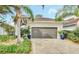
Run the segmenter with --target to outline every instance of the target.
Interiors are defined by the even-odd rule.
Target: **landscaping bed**
[[[15,36],[7,35],[0,35],[0,54],[7,54],[7,53],[11,54],[15,54],[22,53],[20,54],[25,53],[30,53],[31,49],[31,41],[29,39],[25,38],[24,37],[24,41],[22,43],[18,44],[16,42],[16,37]]]
[[[67,34],[67,38],[70,40],[76,43],[79,43],[79,29],[76,29],[76,30],[72,31],[71,32]],[[78,30],[78,31],[77,31]]]
[[[61,32],[65,33],[65,39],[68,39],[76,43],[79,43],[79,28],[74,29],[76,30],[68,31],[64,30]]]
[[[22,43],[18,44],[6,45],[0,44],[0,54],[6,54],[8,53],[13,54],[17,54],[22,53],[20,54],[24,53],[22,54],[29,53],[30,53],[31,49],[31,41],[28,39],[24,40]]]

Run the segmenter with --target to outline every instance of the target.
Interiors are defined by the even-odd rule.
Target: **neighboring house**
[[[63,30],[73,30],[78,27],[79,27],[79,18],[78,17],[76,18],[72,17],[72,18],[64,20],[63,25]]]
[[[3,29],[5,28],[0,27],[0,35],[7,35],[7,32]]]

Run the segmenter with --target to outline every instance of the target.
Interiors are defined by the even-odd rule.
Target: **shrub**
[[[79,37],[79,28],[77,28],[74,30],[74,34]]]
[[[15,45],[16,44],[10,45],[0,45],[0,53],[4,54],[5,53],[29,53],[31,50],[31,41],[27,39],[25,40],[20,44],[18,46],[17,44]]]
[[[30,42],[27,38],[27,40],[24,40],[23,43],[20,44],[17,49],[17,53],[29,53],[30,50],[31,52],[31,40]]]
[[[17,45],[8,45],[10,46],[4,45],[0,45],[0,53],[15,53],[16,51]]]
[[[26,27],[28,28],[22,28],[21,31],[21,36],[24,37],[28,37],[26,36],[30,34],[30,26]]]
[[[67,33],[67,38],[75,42],[79,43],[79,29],[77,27],[76,29],[72,31]]]
[[[62,35],[63,32],[64,35],[66,39],[67,37],[69,32],[70,33],[72,32],[67,30],[62,30],[58,32],[60,33],[58,34]]]
[[[59,35],[60,34],[64,33],[65,37],[66,38],[73,41],[74,42],[75,42],[79,43],[79,28],[74,29],[76,30],[71,31],[65,30],[59,31]]]
[[[79,37],[78,37],[72,32],[73,33],[68,33],[68,34],[67,38],[75,42],[79,42]]]
[[[10,45],[9,47],[8,45],[5,52],[10,53],[15,53],[16,51],[17,45]]]

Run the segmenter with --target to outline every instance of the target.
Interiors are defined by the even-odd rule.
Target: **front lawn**
[[[6,41],[13,40],[17,37],[10,35],[0,35],[0,42],[5,42]]]

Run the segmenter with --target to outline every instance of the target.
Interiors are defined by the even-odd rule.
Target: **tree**
[[[22,11],[25,11],[26,15],[27,13],[29,17],[33,22],[34,20],[34,16],[32,11],[28,6],[18,5],[1,5],[0,8],[0,12],[2,15],[9,14],[10,12],[12,15],[14,11],[15,15],[14,19],[15,27],[15,31],[17,38],[17,43],[20,43],[21,41],[21,35],[20,31],[21,23],[21,17],[23,13]],[[44,9],[44,5],[42,5],[43,10]]]
[[[21,36],[20,29],[21,25],[20,27],[21,23],[21,17],[23,13],[22,12],[22,11],[26,11],[24,12],[29,15],[29,16],[32,20],[33,22],[34,18],[32,11],[28,6],[16,5],[10,5],[2,6],[4,5],[0,6],[1,8],[0,7],[0,12],[1,14],[5,14],[12,13],[12,15],[14,11],[15,15],[15,19],[14,17],[15,26],[15,30],[17,37],[17,43],[20,43],[21,41]]]
[[[0,5],[0,27],[3,27],[9,34],[9,28],[10,30],[14,28],[13,27],[5,23],[6,21],[4,19],[4,15],[6,15],[8,13],[12,13],[12,12],[7,5]]]
[[[13,7],[16,11],[16,15],[14,20],[16,28],[15,26],[16,31],[15,29],[17,37],[17,43],[20,43],[21,41],[21,35],[20,31],[21,19],[22,10],[20,9],[23,9],[28,15],[29,13],[29,15],[32,19],[33,22],[34,18],[33,14],[31,10],[28,6],[13,6]]]
[[[79,16],[79,6],[73,5],[65,5],[62,9],[58,10],[57,14],[56,12],[56,18],[55,16],[56,20],[60,21],[60,17],[62,22],[63,18],[64,18],[68,16],[75,15],[75,16]]]

